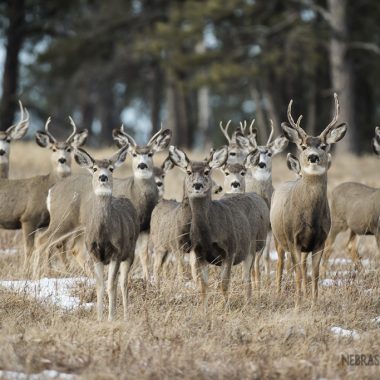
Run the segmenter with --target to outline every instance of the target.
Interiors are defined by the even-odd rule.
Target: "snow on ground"
[[[9,371],[4,371],[0,370],[0,378],[8,380],[40,380],[47,379],[72,380],[77,378],[76,375],[58,372],[54,370],[46,370],[39,373],[31,374],[27,374],[23,372]]]
[[[64,309],[68,310],[76,308],[80,306],[83,307],[88,308],[92,307],[92,303],[86,304],[88,303],[83,304],[78,297],[72,295],[74,288],[86,282],[88,286],[93,286],[94,281],[85,277],[75,277],[73,278],[43,278],[35,281],[29,280],[5,281],[0,281],[0,285],[18,293],[26,293],[40,301],[48,301]]]
[[[347,282],[341,279],[323,279],[321,280],[320,281],[320,285],[323,286],[327,287],[338,286],[342,286]]]
[[[19,250],[16,248],[7,248],[5,249],[0,249],[0,255],[14,255],[18,254]]]
[[[354,330],[345,329],[341,327],[335,326],[333,327],[331,327],[330,331],[335,335],[341,337],[347,337],[355,339],[355,340],[360,338],[360,335]]]
[[[377,323],[379,323],[380,325],[380,316],[378,316],[374,318],[373,317],[372,322]]]

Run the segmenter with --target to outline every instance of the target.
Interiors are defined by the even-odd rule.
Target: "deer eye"
[[[58,151],[57,150],[57,149],[53,147],[52,150],[54,152]]]
[[[11,138],[7,137],[9,138],[6,138],[6,142],[10,143],[11,142]]]
[[[268,152],[268,157],[271,157],[272,155],[272,153],[270,152]]]
[[[192,174],[191,170],[186,170],[186,172],[189,176],[190,175]]]
[[[241,176],[245,176],[246,173],[245,172],[241,172]]]
[[[324,145],[320,145],[320,147],[322,150],[326,150],[326,147],[328,146]]]
[[[225,175],[228,176],[229,176],[230,173],[229,172],[225,172]]]
[[[66,151],[70,153],[71,152],[71,148],[67,148]]]
[[[134,157],[137,157],[137,154],[136,153],[132,153],[133,158]]]
[[[209,176],[210,170],[206,169],[205,171],[204,169],[204,173],[207,177],[208,174]]]
[[[109,170],[111,173],[115,170],[114,169],[113,167],[110,167]]]
[[[234,152],[230,152],[230,156],[236,156],[236,153]]]
[[[97,168],[95,167],[93,167],[93,172],[96,172],[97,170]]]
[[[302,150],[306,150],[307,148],[307,146],[303,145],[301,145]]]
[[[153,155],[154,154],[150,152],[149,154],[148,152],[148,157],[152,157]]]

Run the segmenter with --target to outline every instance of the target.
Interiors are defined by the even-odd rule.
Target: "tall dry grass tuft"
[[[80,307],[65,309],[46,300],[37,300],[27,289],[15,292],[0,285],[0,371],[8,370],[31,374],[51,370],[88,379],[164,378],[263,379],[301,379],[379,378],[380,365],[347,365],[342,360],[342,355],[380,355],[380,317],[377,323],[375,318],[380,316],[380,269],[371,261],[361,273],[353,272],[350,263],[336,261],[329,274],[329,282],[321,283],[320,298],[314,309],[309,301],[305,301],[298,313],[294,310],[293,280],[285,278],[284,294],[276,296],[273,280],[263,284],[260,293],[254,291],[251,303],[246,305],[239,267],[233,269],[229,309],[225,310],[223,299],[217,281],[219,268],[210,269],[211,292],[208,315],[204,314],[200,306],[198,293],[192,282],[188,266],[183,281],[177,279],[174,265],[168,267],[168,274],[161,282],[160,288],[143,283],[139,266],[134,266],[130,284],[130,314],[128,323],[122,322],[122,309],[120,301],[117,310],[119,320],[113,323],[97,323],[95,308],[90,306],[95,300],[94,286],[87,282],[77,284],[70,289],[71,295],[79,300]],[[380,181],[375,178],[377,159],[369,156],[360,158],[350,157],[335,157],[329,176],[329,190],[342,181],[353,180],[380,186]],[[23,280],[21,234],[17,232],[0,231],[0,280]],[[11,177],[24,177],[48,171],[48,153],[30,144],[17,144],[12,152]],[[52,257],[52,268],[45,268],[44,276],[57,278],[81,277],[85,275],[72,258],[68,272],[64,269],[58,257]],[[273,165],[275,185],[284,180],[293,178],[282,158],[276,158]],[[178,171],[168,174],[168,196],[180,199],[183,186],[178,186]],[[369,237],[360,240],[360,251],[365,258],[372,258],[377,254],[373,239]],[[351,336],[338,335],[332,331],[332,326],[357,333]],[[336,242],[336,257],[346,257],[341,248],[341,242]],[[22,160],[14,159],[18,152],[23,152]],[[120,176],[129,173],[128,168]],[[162,154],[157,161],[165,159]]]

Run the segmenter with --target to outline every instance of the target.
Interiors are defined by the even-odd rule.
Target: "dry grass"
[[[26,293],[16,293],[0,287],[0,370],[9,370],[27,373],[39,373],[47,368],[73,374],[80,378],[103,379],[130,378],[190,378],[237,379],[246,378],[301,379],[379,378],[380,366],[348,366],[342,363],[342,354],[380,355],[380,324],[372,320],[380,314],[380,270],[371,265],[364,272],[357,274],[338,272],[332,278],[342,280],[339,286],[321,287],[318,305],[313,308],[307,300],[298,312],[294,310],[292,281],[287,281],[284,294],[277,297],[273,283],[264,282],[260,294],[254,292],[252,303],[246,305],[239,267],[233,271],[230,307],[225,311],[218,287],[218,269],[214,267],[210,274],[212,293],[208,315],[204,315],[198,303],[198,294],[189,281],[178,281],[172,271],[158,289],[150,284],[147,288],[139,276],[140,266],[136,264],[130,283],[130,319],[125,323],[121,321],[122,305],[118,305],[118,321],[113,323],[96,323],[94,309],[79,308],[72,310],[64,310],[47,302],[38,302]],[[330,175],[330,189],[342,181],[357,180],[369,184],[380,186],[380,181],[375,178],[378,161],[373,157],[334,159]],[[12,151],[12,157],[23,154],[22,163],[12,162],[13,177],[24,177],[47,171],[49,154],[34,145],[17,144]],[[0,249],[18,247],[19,253],[0,254],[0,279],[21,279],[22,248],[20,232],[0,231]],[[274,184],[292,177],[281,158],[274,161]],[[91,285],[73,288],[73,294],[79,297],[83,303],[94,301],[94,293]],[[360,243],[362,255],[372,258],[377,252],[372,238],[363,238]],[[335,336],[330,329],[334,326],[355,330],[359,335],[359,339]],[[168,177],[168,196],[180,198],[180,193],[174,180],[179,173],[171,173]],[[76,276],[79,272],[74,265],[70,273],[64,273],[57,262],[50,276]],[[349,270],[351,265],[339,265],[335,270]],[[338,256],[345,257],[337,243]]]

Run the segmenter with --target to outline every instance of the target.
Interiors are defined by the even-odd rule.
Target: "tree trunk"
[[[354,100],[352,74],[352,65],[349,57],[347,53],[348,48],[347,43],[348,39],[347,16],[347,0],[328,0],[328,4],[330,16],[330,25],[332,29],[332,34],[330,44],[330,61],[331,79],[333,90],[339,95],[340,109],[340,121],[348,123],[348,129],[345,137],[337,146],[337,151],[342,152],[347,152],[354,151],[355,147],[355,129]]]
[[[265,119],[264,115],[264,111],[262,106],[261,97],[259,91],[251,85],[250,90],[251,97],[255,105],[256,110],[255,114],[256,118],[254,126],[258,131],[257,142],[260,145],[264,144],[268,139],[270,132],[268,126],[270,122]],[[253,120],[247,120],[248,126]]]
[[[102,95],[100,109],[101,132],[97,143],[98,146],[110,145],[113,143],[112,136],[112,129],[120,127],[116,123],[114,115],[115,104],[114,99],[114,95],[112,89],[112,84],[110,81],[109,85],[105,85],[105,86],[102,90]]]
[[[13,122],[16,108],[16,96],[18,87],[19,71],[19,53],[21,49],[24,37],[25,9],[25,0],[9,0],[7,6],[7,15],[9,22],[9,26],[6,33],[6,54],[4,66],[2,92],[2,96],[0,106],[0,129],[3,130],[7,129]]]
[[[162,76],[163,78],[163,73],[158,63],[157,63],[153,69],[153,76],[151,98],[151,116],[152,130],[152,134],[159,130],[160,126],[160,116],[162,96],[162,89],[163,83]],[[164,128],[166,127],[164,124]]]

